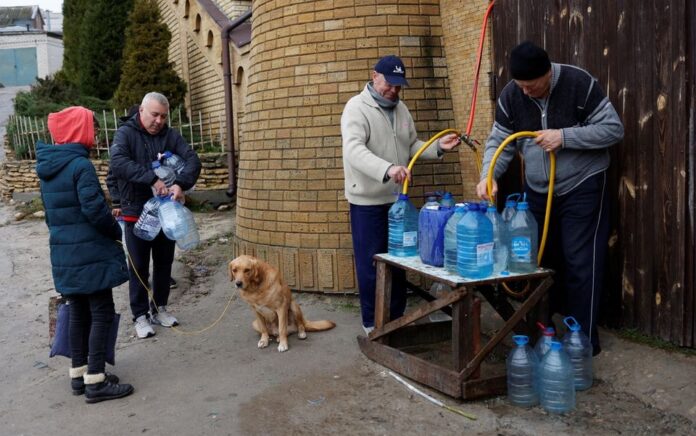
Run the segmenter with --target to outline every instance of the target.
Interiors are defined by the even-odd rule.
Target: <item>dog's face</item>
[[[246,289],[251,285],[258,285],[260,282],[259,263],[257,259],[250,257],[252,256],[242,255],[231,261],[228,266],[230,279],[235,285],[236,289]]]

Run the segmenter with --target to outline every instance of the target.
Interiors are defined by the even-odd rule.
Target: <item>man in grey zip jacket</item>
[[[489,199],[486,186],[490,163],[497,148],[509,135],[521,131],[534,131],[539,135],[534,138],[521,138],[508,145],[498,158],[494,171],[494,180],[503,175],[517,151],[523,156],[527,200],[539,226],[539,236],[543,228],[550,173],[550,152],[556,153],[555,184],[548,238],[542,265],[555,270],[555,285],[551,291],[551,311],[574,316],[591,340],[595,356],[601,351],[596,326],[596,317],[601,293],[609,230],[606,171],[610,164],[609,147],[623,139],[623,126],[618,114],[594,77],[576,66],[550,63],[547,52],[527,40],[514,48],[510,56],[510,71],[513,78],[502,91],[497,103],[494,125],[485,147],[481,180],[477,187],[479,198]],[[494,181],[492,195],[497,193],[497,185]]]
[[[401,59],[395,56],[385,56],[378,61],[372,73],[372,79],[360,94],[353,97],[346,104],[341,119],[342,146],[345,183],[345,195],[350,205],[350,221],[361,306],[362,323],[366,333],[372,330],[374,325],[375,281],[376,273],[372,258],[375,254],[387,252],[388,226],[388,212],[395,199],[400,184],[411,177],[407,166],[410,159],[425,142],[418,140],[414,122],[405,104],[399,100],[400,87],[409,85],[405,79],[406,69]],[[399,269],[393,275],[390,317],[393,319],[402,316],[406,303],[405,277]],[[448,134],[426,149],[421,157],[434,160],[460,143],[457,134]]]

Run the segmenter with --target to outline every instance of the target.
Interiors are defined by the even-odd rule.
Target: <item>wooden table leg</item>
[[[481,320],[474,320],[472,314],[473,297],[472,292],[468,292],[458,301],[453,303],[452,326],[452,351],[453,367],[455,371],[461,371],[474,356],[473,347],[473,339],[474,323]]]
[[[391,267],[385,263],[380,261],[376,261],[376,279],[375,300],[374,325],[376,329],[383,327],[390,319],[390,310],[392,286],[392,272]],[[388,338],[383,338],[379,340],[384,343]]]

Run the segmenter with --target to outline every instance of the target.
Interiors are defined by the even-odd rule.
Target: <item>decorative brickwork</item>
[[[253,29],[247,102],[242,128],[244,134],[240,147],[237,223],[234,245],[235,253],[255,254],[280,266],[292,288],[328,292],[343,292],[356,290],[347,202],[344,197],[340,129],[341,112],[348,99],[362,90],[377,59],[385,54],[398,54],[407,65],[410,87],[402,90],[402,98],[410,108],[421,138],[425,139],[443,129],[455,126],[446,64],[443,52],[439,0],[427,0],[366,2],[358,0],[255,0],[253,4]],[[448,189],[461,199],[461,174],[457,153],[451,153],[442,161],[434,163],[418,162],[415,168],[415,181],[409,192],[419,204],[424,192]]]

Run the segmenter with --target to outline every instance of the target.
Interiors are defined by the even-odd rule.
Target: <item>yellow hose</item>
[[[457,134],[459,136],[459,132],[453,129],[446,129],[436,134],[427,141],[421,147],[412,158],[408,165],[408,170],[410,172],[416,161],[425,150],[435,141],[446,134],[453,133]],[[408,188],[408,178],[406,178],[403,183],[402,194],[407,194]]]
[[[550,159],[550,173],[547,200],[544,223],[541,242],[539,248],[537,259],[538,266],[540,265],[545,247],[548,231],[553,194],[555,178],[556,157],[554,152],[549,153]],[[490,201],[493,201],[492,190],[492,186],[495,170],[495,164],[499,156],[510,142],[522,137],[536,137],[537,133],[530,131],[521,131],[508,136],[501,144],[496,151],[490,163],[487,178],[487,191]]]

